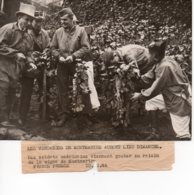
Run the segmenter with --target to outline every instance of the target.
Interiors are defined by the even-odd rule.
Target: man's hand
[[[132,102],[138,101],[140,99],[141,95],[141,93],[134,93],[132,97],[131,98]]]
[[[34,61],[38,61],[40,57],[41,53],[37,51],[34,51],[31,56],[32,56],[32,57]]]
[[[29,65],[29,69],[27,69],[27,72],[33,72],[37,70],[37,66],[33,63],[30,63]]]
[[[37,51],[32,52],[32,55],[35,56],[40,56],[41,54],[41,52]]]
[[[17,53],[16,56],[16,61],[22,61],[26,60],[26,58],[24,54],[22,53]]]
[[[73,61],[73,57],[71,56],[67,56],[69,57],[65,58],[61,56],[59,59],[60,62],[63,63],[72,63]]]
[[[69,56],[65,59],[67,63],[72,63],[73,61],[73,57],[71,56]]]
[[[140,74],[140,70],[135,68],[134,71],[134,72],[139,79],[141,75]]]
[[[50,49],[49,48],[45,48],[47,49],[44,49],[43,53],[50,53]]]
[[[36,70],[37,68],[37,66],[33,63],[28,64],[30,65],[30,70]]]
[[[66,59],[65,58],[61,56],[59,59],[59,62],[64,63],[66,62]]]

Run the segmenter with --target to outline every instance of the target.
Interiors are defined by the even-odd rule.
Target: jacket
[[[50,38],[46,30],[42,29],[41,29],[38,35],[35,35],[34,31],[32,30],[28,30],[28,33],[31,35],[34,42],[34,47],[33,47],[36,52],[35,44],[39,47],[41,51],[39,52],[41,52],[45,49],[49,47],[50,47]]]
[[[191,110],[191,105],[188,103],[187,98],[189,98],[189,82],[186,76],[180,66],[176,61],[169,57],[165,57],[161,62],[156,65],[155,72],[154,71],[155,76],[155,80],[152,84],[151,87],[141,92],[144,98],[149,99],[153,98],[154,97],[160,93],[163,95],[167,110],[173,114],[177,115],[178,116],[185,116],[190,114]]]
[[[137,45],[133,44],[129,44],[129,45],[124,46],[117,49],[118,52],[121,59],[122,60],[127,64],[132,63],[130,62],[135,62],[139,69],[141,74],[143,74],[147,72],[150,68],[149,63],[149,53],[148,49],[142,46]]]
[[[86,32],[84,28],[77,25],[73,27],[70,32],[68,32],[62,27],[56,30],[51,43],[52,54],[56,57],[62,56],[66,58],[67,56],[72,55],[74,59],[81,59],[87,61],[91,60],[90,46],[88,37]]]
[[[21,65],[16,62],[16,54],[19,53],[23,53],[26,57],[27,60],[26,67],[28,63],[33,62],[32,57],[31,59],[31,54],[33,50],[33,41],[32,39],[27,32],[24,32],[19,29],[17,23],[9,23],[1,28],[0,31],[0,80],[3,81],[7,82],[12,81],[13,83],[17,83],[17,81],[20,75],[22,70]]]

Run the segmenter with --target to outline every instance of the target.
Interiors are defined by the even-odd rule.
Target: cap
[[[149,48],[148,46],[149,50],[159,52],[165,52],[167,40],[163,40],[157,39],[153,41],[152,41],[149,46]]]
[[[63,19],[65,15],[68,15],[66,14],[73,16],[74,16],[74,14],[72,10],[70,9],[72,8],[66,8],[62,9],[59,13],[60,18]]]

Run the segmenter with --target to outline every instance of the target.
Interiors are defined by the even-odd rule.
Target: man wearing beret
[[[150,59],[155,65],[155,70],[153,71],[155,79],[151,86],[147,89],[141,91],[141,93],[135,93],[132,98],[133,102],[139,99],[150,100],[156,96],[161,93],[164,99],[165,105],[170,114],[172,125],[174,130],[176,134],[177,139],[181,140],[190,139],[191,135],[189,130],[191,110],[191,100],[190,102],[191,94],[189,87],[190,87],[188,79],[178,63],[171,58],[167,56],[165,58],[166,41],[157,40],[150,44],[149,49],[150,55]]]
[[[28,72],[24,73],[21,79],[21,83],[22,89],[21,87],[20,108],[19,110],[20,118],[17,122],[21,125],[25,125],[30,105],[31,98],[32,94],[34,81],[35,77],[37,77],[39,82],[39,88],[42,88],[43,81],[43,77],[42,72],[40,69],[41,67],[35,72]],[[44,19],[44,18],[38,15],[39,13],[40,12],[35,12],[35,16],[32,22],[31,28],[28,29],[28,32],[31,37],[32,37],[33,41],[33,51],[35,52],[42,53],[45,49],[49,48],[50,44],[50,39],[48,34],[42,27],[42,23]]]
[[[61,126],[67,120],[68,114],[68,105],[69,107],[68,96],[69,76],[74,74],[75,68],[75,64],[76,66],[75,59],[81,59],[85,61],[91,61],[90,46],[87,34],[84,28],[79,26],[75,24],[74,19],[74,14],[70,8],[65,8],[59,13],[62,27],[56,30],[51,43],[51,48],[53,56],[59,59],[59,63],[57,69],[57,82],[59,94],[59,102],[62,110],[63,116],[58,122],[57,126]]]
[[[17,19],[17,23],[10,23],[4,26],[0,30],[0,119],[1,125],[6,126],[13,126],[9,121],[9,114],[14,100],[16,89],[17,83],[22,71],[28,66],[32,68],[32,69],[36,68],[31,57],[31,53],[33,50],[33,42],[27,31],[28,26],[31,25],[31,22],[34,16],[35,7],[31,5],[21,3],[20,10],[16,13]]]

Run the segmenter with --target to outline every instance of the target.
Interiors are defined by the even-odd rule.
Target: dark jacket
[[[32,30],[28,30],[28,33],[32,36],[34,43],[34,46],[35,44],[39,47],[41,51],[39,52],[43,52],[43,50],[49,47],[50,47],[50,39],[48,34],[46,30],[42,29],[41,30],[38,35],[35,35],[34,31]],[[34,47],[34,51],[35,49],[35,45]]]

